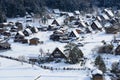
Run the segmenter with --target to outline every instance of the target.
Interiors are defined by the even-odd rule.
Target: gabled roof
[[[69,17],[73,17],[75,15],[72,13],[67,13]]]
[[[32,34],[32,31],[28,28],[26,28],[25,31],[26,31],[30,34]]]
[[[104,9],[105,13],[106,11],[107,13],[110,17],[114,17],[114,15],[112,11],[113,10],[108,9]]]
[[[66,19],[62,16],[63,17],[59,17],[55,19],[51,19],[51,21],[49,21],[49,25],[53,25],[52,24],[55,20],[60,26],[64,23],[64,19]]]
[[[103,72],[101,70],[97,69],[96,69],[92,71],[92,75],[94,75],[98,74],[103,75]]]
[[[102,28],[102,27],[101,23],[96,20],[96,21],[93,22],[97,25],[98,28]]]
[[[105,29],[106,28],[111,27],[112,24],[110,22],[106,22],[108,23],[104,24]]]
[[[77,10],[73,12],[76,14],[79,15],[81,13]]]
[[[104,13],[101,14],[101,15],[105,20],[109,20],[110,18]]]
[[[100,21],[102,21],[101,17],[99,16],[95,17]]]
[[[53,12],[56,14],[60,14],[60,10],[58,9],[53,9]]]
[[[80,23],[83,27],[87,27],[87,26],[84,21],[81,21]]]
[[[18,31],[18,34],[22,36],[25,36],[22,31]]]
[[[76,37],[80,37],[76,30],[77,29],[75,29],[71,31],[69,35],[70,36],[72,32]]]

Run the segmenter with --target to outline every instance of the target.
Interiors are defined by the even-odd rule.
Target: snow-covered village
[[[0,23],[0,80],[120,80],[120,24],[120,11],[119,9],[105,8],[95,8],[93,13],[92,11],[92,13],[80,11],[81,10],[75,10],[72,12],[67,11],[63,11],[57,8],[55,9],[47,9],[47,11],[41,16],[38,15],[33,13],[26,12],[24,17],[20,17],[19,15],[13,18],[7,18],[6,22],[4,22]]]

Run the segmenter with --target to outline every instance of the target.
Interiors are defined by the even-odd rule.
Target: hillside
[[[29,12],[39,13],[43,12],[45,6],[49,7],[50,8],[58,8],[65,11],[83,10],[86,10],[86,12],[88,8],[92,8],[92,6],[95,6],[93,5],[100,7],[115,7],[119,8],[120,7],[120,3],[119,5],[120,1],[118,0],[108,0],[110,1],[106,0],[1,0],[0,3],[0,11],[4,13],[1,14],[5,14],[8,17],[16,17],[16,15],[24,16],[26,11]]]

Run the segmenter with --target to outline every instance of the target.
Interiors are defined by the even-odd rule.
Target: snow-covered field
[[[36,80],[34,79],[40,80],[55,80],[53,79],[58,80],[90,80],[90,78],[86,76],[89,74],[85,74],[88,72],[86,71],[54,71],[44,70],[36,66],[31,67],[33,66],[29,64],[25,64],[25,62],[23,65],[19,62],[6,59],[0,58],[0,80]],[[40,76],[40,78],[38,79],[37,78]]]
[[[87,70],[82,70],[76,71],[78,70],[73,71],[65,70],[66,71],[60,70],[53,70],[53,71],[41,69],[40,67],[34,66],[32,68],[32,65],[24,63],[22,66],[20,62],[19,62],[11,60],[0,58],[0,80],[36,80],[34,79],[38,80],[90,80],[89,71]],[[11,44],[12,49],[7,51],[4,51],[0,52],[0,55],[3,55],[15,57],[17,58],[22,55],[27,56],[31,54],[39,54],[41,53],[39,51],[41,47],[46,53],[49,50],[51,52],[57,47],[63,47],[67,44],[66,43],[62,43],[56,42],[49,40],[49,36],[53,33],[51,31],[48,31],[44,32],[39,32],[35,34],[33,34],[29,37],[27,38],[29,39],[35,37],[37,37],[41,40],[39,41],[44,41],[44,44],[40,44],[36,46],[27,44],[15,43],[14,43],[12,39],[9,41]],[[85,37],[84,41],[81,42],[86,43],[84,46],[85,47],[80,47],[84,54],[88,59],[84,67],[86,67],[93,68],[93,64],[90,63],[93,62],[95,58],[94,54],[94,49],[99,46],[102,45],[101,41],[104,40],[108,42],[109,42],[113,39],[113,35],[109,34],[110,35],[103,33],[105,32],[100,32],[96,33],[91,34],[86,34],[84,35]],[[50,63],[46,63],[42,65],[45,65],[59,68],[68,67],[77,68],[81,68],[80,64],[76,64],[72,65],[63,63],[56,63],[52,62]],[[120,56],[108,55],[103,55],[104,58],[110,58],[106,60],[106,63],[109,69],[110,64],[111,66],[111,63],[117,60],[117,62],[120,58]],[[40,75],[40,79],[39,77]],[[38,79],[37,78],[38,76]]]

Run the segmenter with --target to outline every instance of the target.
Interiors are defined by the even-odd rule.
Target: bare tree
[[[41,47],[39,51],[41,56],[42,58],[44,53],[44,52],[42,48]]]
[[[19,61],[20,59],[21,65],[23,65],[23,61],[25,61],[25,56],[21,55],[22,56],[18,56]]]

